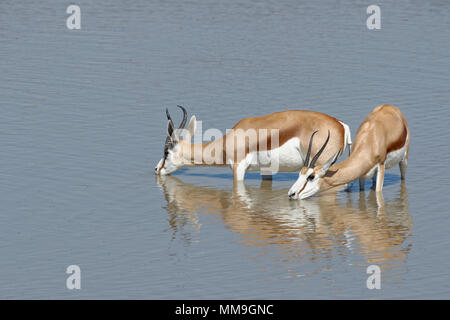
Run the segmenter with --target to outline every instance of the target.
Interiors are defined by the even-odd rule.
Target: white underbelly
[[[247,159],[250,163],[247,171],[259,171],[262,169],[268,169],[272,172],[291,172],[300,170],[303,166],[303,158],[299,149],[299,138],[292,138],[285,143],[280,147],[272,150],[262,151],[251,153],[247,155]]]
[[[400,163],[405,158],[406,154],[406,143],[403,147],[397,150],[391,152],[387,154],[386,159],[384,163],[385,167],[385,169],[389,169]],[[364,177],[364,178],[369,179],[374,175],[377,169],[378,165],[378,164],[371,168],[368,172]]]
[[[393,167],[398,164],[405,158],[406,154],[406,142],[405,145],[401,148],[392,152],[388,153],[385,162],[385,168],[388,169]]]

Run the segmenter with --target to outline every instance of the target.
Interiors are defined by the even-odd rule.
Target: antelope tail
[[[350,150],[352,142],[350,127],[346,124],[340,121],[339,121],[343,126],[345,131],[344,136],[344,150],[343,148],[342,153],[344,152],[347,145],[348,145],[349,149]]]

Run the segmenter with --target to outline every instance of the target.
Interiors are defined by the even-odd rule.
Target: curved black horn
[[[174,127],[173,120],[172,120],[168,110],[166,107],[166,113],[168,121],[168,137],[171,137],[173,133],[174,129]]]
[[[317,129],[311,136],[308,149],[307,152],[307,154],[304,162],[304,166],[308,166],[309,161],[311,152],[312,144],[314,135],[319,131]]]
[[[330,132],[328,129],[328,134],[327,138],[325,142],[321,148],[313,158],[309,166],[310,168],[314,168],[315,163],[320,156],[321,154],[325,148],[329,141],[330,136]]]
[[[177,107],[179,107],[183,112],[183,119],[179,127],[179,129],[183,129],[186,123],[187,119],[187,113],[186,109],[182,106],[181,105],[177,105]]]
[[[168,108],[166,108],[166,114],[167,118],[169,121],[173,122],[169,113]]]

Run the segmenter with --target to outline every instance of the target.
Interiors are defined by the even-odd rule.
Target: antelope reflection
[[[167,201],[166,209],[169,214],[169,222],[175,238],[179,231],[185,235],[195,229],[200,228],[199,214],[217,215],[225,224],[226,228],[239,234],[243,244],[250,246],[260,246],[265,250],[270,246],[276,246],[288,260],[303,259],[316,259],[318,255],[330,257],[334,254],[357,252],[363,255],[369,264],[381,264],[387,266],[406,257],[409,248],[402,248],[401,245],[411,232],[412,226],[408,206],[408,192],[404,183],[400,183],[398,193],[394,199],[386,201],[372,189],[368,196],[362,191],[355,201],[350,192],[343,195],[344,199],[340,199],[336,192],[327,193],[319,197],[303,201],[290,201],[285,197],[286,189],[273,190],[269,181],[263,181],[259,188],[238,183],[230,190],[199,186],[191,183],[185,183],[173,176],[158,176],[157,181],[164,193]]]

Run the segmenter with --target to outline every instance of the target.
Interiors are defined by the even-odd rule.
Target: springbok
[[[288,192],[289,199],[302,199],[307,198],[317,193],[337,186],[346,184],[359,178],[360,190],[364,190],[364,180],[373,177],[375,182],[375,171],[376,173],[376,192],[382,192],[385,170],[399,164],[402,180],[405,179],[409,148],[410,136],[406,119],[398,109],[390,105],[383,105],[375,108],[366,118],[358,128],[351,154],[348,158],[339,164],[333,165],[336,160],[337,156],[330,157],[323,165],[312,163],[301,169],[298,179]],[[327,140],[314,158],[317,158],[326,146]],[[311,135],[310,146],[312,143],[314,135]]]
[[[242,119],[230,130],[223,136],[213,141],[205,143],[191,143],[191,138],[194,134],[197,126],[196,116],[192,116],[187,127],[185,138],[181,141],[179,131],[184,128],[187,118],[187,112],[182,106],[178,106],[183,112],[183,119],[178,130],[174,130],[174,125],[167,108],[168,130],[164,151],[164,155],[155,168],[155,173],[161,175],[167,175],[183,167],[196,166],[232,166],[234,181],[244,181],[245,171],[260,171],[264,179],[266,177],[270,178],[272,173],[281,171],[286,172],[292,172],[300,170],[309,159],[310,152],[317,152],[325,139],[324,135],[319,133],[315,142],[309,145],[309,151],[306,155],[306,144],[312,132],[318,128],[321,132],[330,131],[333,135],[324,154],[328,156],[345,150],[347,144],[351,144],[350,128],[345,124],[326,114],[311,111],[293,110],[279,112],[260,117]],[[318,164],[324,165],[319,159]]]

